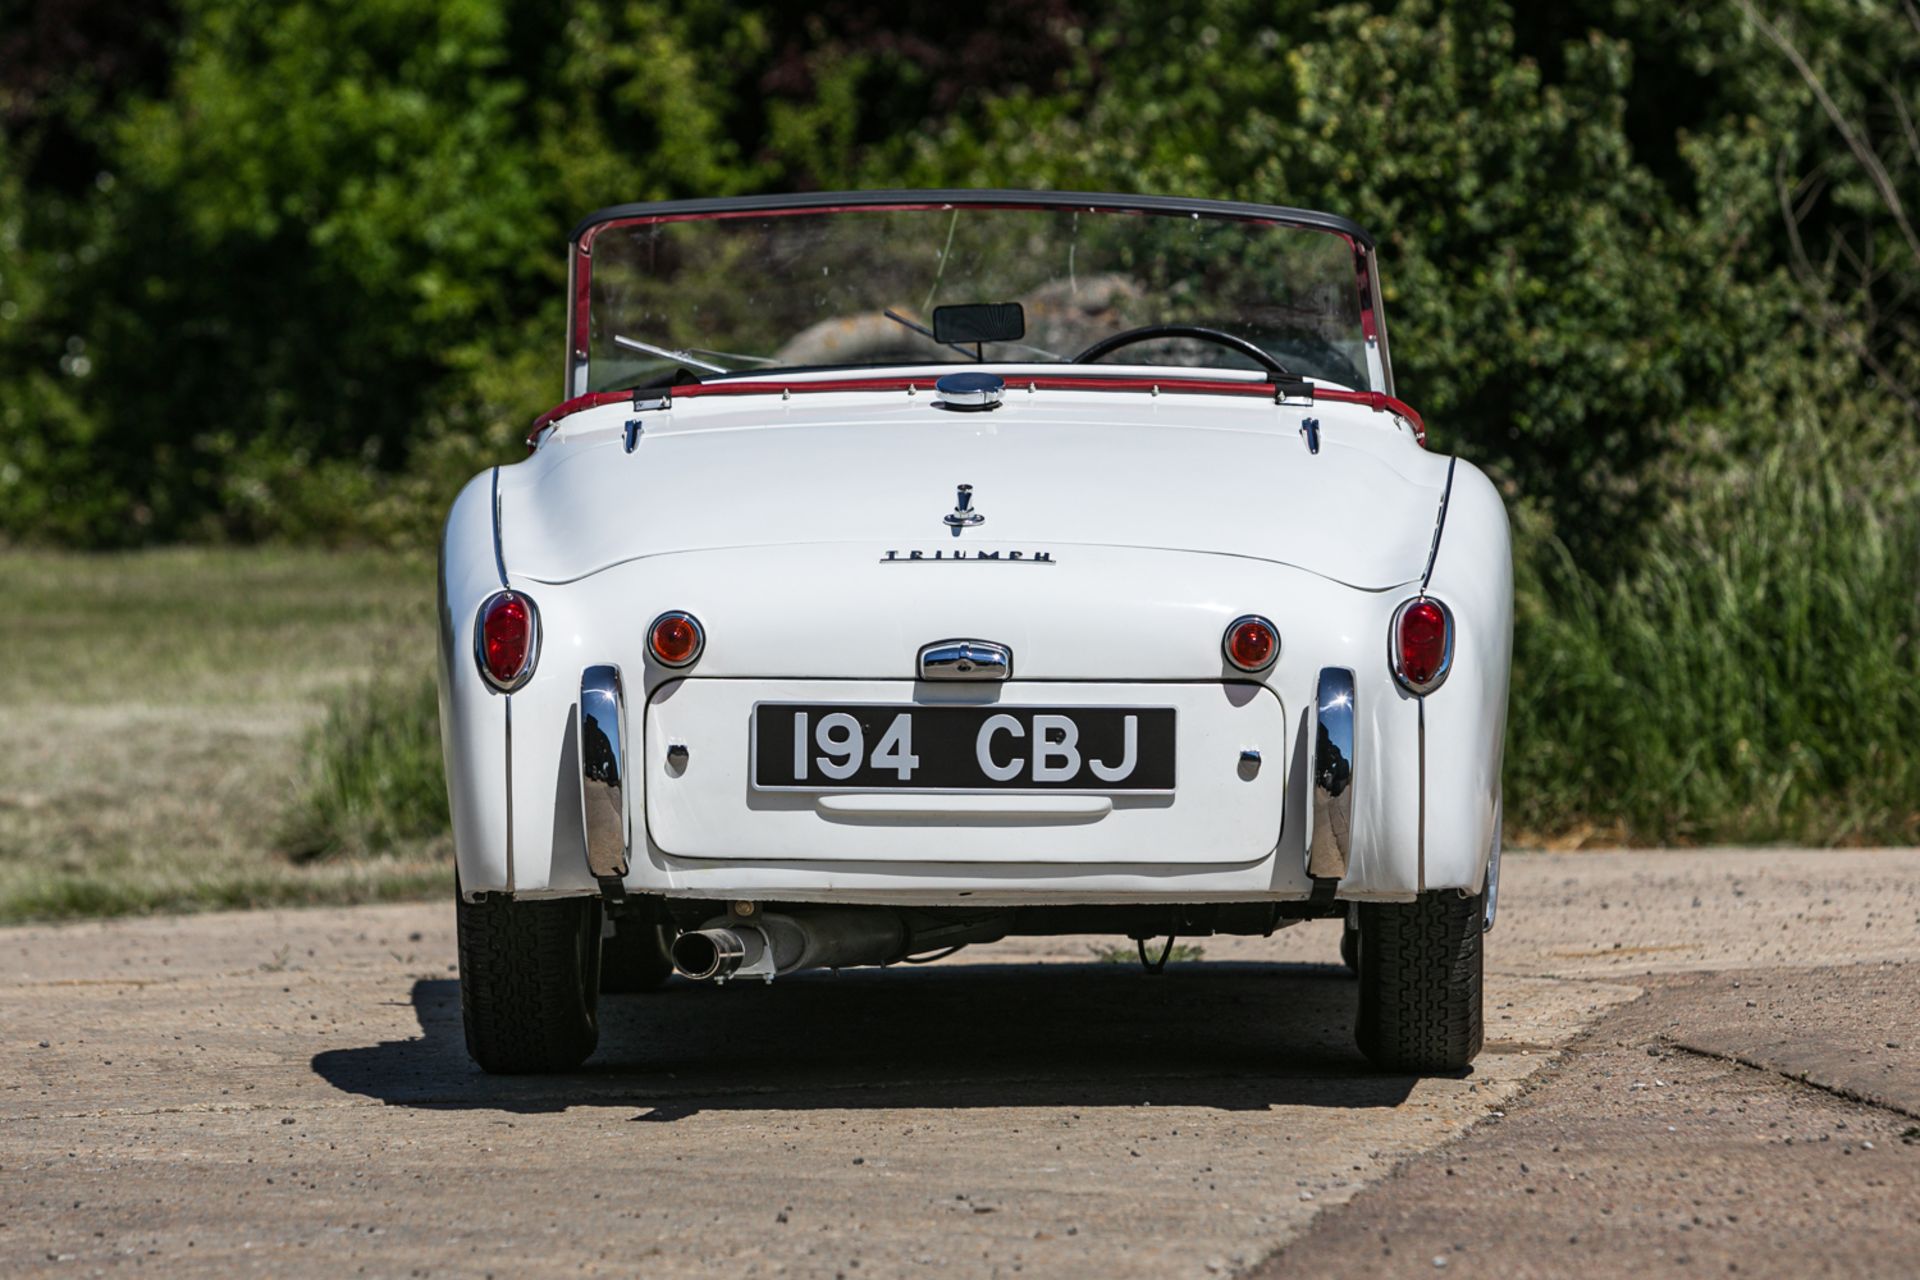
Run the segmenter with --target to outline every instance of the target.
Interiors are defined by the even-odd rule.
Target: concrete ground
[[[1350,1046],[1354,988],[1337,962],[1337,925],[1306,925],[1265,940],[1205,939],[1206,959],[1153,978],[1098,958],[1090,939],[1015,941],[908,968],[606,999],[601,1050],[580,1074],[542,1079],[489,1079],[470,1067],[461,1041],[450,904],[200,916],[0,930],[0,1273],[571,1274],[868,1276],[1559,1275],[1578,1273],[1913,1275],[1920,1260],[1920,852],[1699,851],[1511,856],[1488,964],[1486,1050],[1469,1075],[1428,1081],[1371,1073]]]

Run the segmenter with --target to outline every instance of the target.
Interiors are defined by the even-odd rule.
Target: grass
[[[198,908],[380,900],[439,891],[451,883],[446,837],[395,839],[376,851],[354,846],[348,859],[303,862],[289,856],[288,815],[310,791],[307,742],[323,723],[327,706],[379,670],[418,671],[432,652],[432,562],[390,555],[271,549],[196,549],[105,555],[0,551],[0,576],[20,624],[10,630],[0,685],[0,921]]]
[[[1774,451],[1759,467],[1719,481],[1655,531],[1649,552],[1635,570],[1606,581],[1575,566],[1551,542],[1532,546],[1520,581],[1506,779],[1508,829],[1524,842],[1690,843],[1699,842],[1913,843],[1920,832],[1920,516],[1912,499],[1873,500],[1863,487],[1845,483],[1816,447]]]
[[[308,738],[305,782],[281,829],[281,844],[295,859],[383,856],[422,842],[446,838],[450,822],[439,734],[437,690],[431,673],[378,675],[335,696],[325,720]]]

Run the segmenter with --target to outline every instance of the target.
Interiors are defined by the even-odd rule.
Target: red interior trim
[[[534,419],[529,429],[528,442],[530,447],[542,431],[562,418],[585,410],[623,401],[631,402],[633,393],[629,391],[610,391],[589,393],[566,400],[544,412]]]
[[[1273,382],[1172,377],[1163,380],[1136,376],[1104,377],[1093,375],[1013,375],[1006,380],[1008,391],[1061,390],[1233,395],[1272,399],[1277,391]],[[744,380],[682,385],[666,389],[672,399],[712,396],[736,396],[846,392],[902,392],[910,387],[932,389],[935,376],[906,377],[890,375],[795,381]],[[1316,388],[1314,399],[1363,405],[1377,412],[1392,412],[1413,426],[1416,441],[1425,448],[1426,434],[1423,419],[1409,404],[1380,392]],[[618,402],[632,402],[632,391],[591,392],[565,401],[535,418],[526,441],[531,450],[543,431],[562,418],[578,412]]]

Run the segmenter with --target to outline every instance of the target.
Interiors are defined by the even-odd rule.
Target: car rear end
[[[938,200],[620,209],[582,224],[570,262],[569,401],[536,423],[531,457],[470,484],[451,514],[442,569],[442,719],[461,888],[463,988],[471,1049],[489,1070],[549,1069],[584,1057],[600,986],[655,986],[671,973],[720,981],[917,958],[1018,933],[1261,934],[1306,919],[1343,916],[1359,928],[1363,1047],[1379,1062],[1425,1068],[1469,1059],[1479,1036],[1404,981],[1454,961],[1394,952],[1444,935],[1462,948],[1442,1003],[1478,1014],[1479,897],[1498,835],[1498,762],[1510,604],[1500,501],[1470,467],[1468,551],[1442,548],[1457,469],[1426,451],[1419,418],[1393,397],[1371,247],[1357,227],[1297,211],[1036,199],[1006,204],[943,192]],[[1116,324],[1131,310],[1191,306],[1193,273],[1222,256],[1264,265],[1204,301],[1232,324]],[[712,278],[700,246],[767,250],[768,279]],[[904,281],[964,298],[923,318],[892,306]],[[972,355],[967,372],[925,363],[927,346]],[[790,263],[819,263],[818,284],[777,278]],[[886,367],[786,369],[801,357]],[[1122,349],[1144,365],[1090,364]],[[1301,233],[1276,255],[1269,233]]]

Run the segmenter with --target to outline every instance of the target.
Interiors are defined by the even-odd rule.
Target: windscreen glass
[[[592,236],[589,276],[588,390],[620,390],[692,374],[702,378],[786,369],[974,362],[1065,363],[1102,340],[1144,326],[1203,327],[1252,345],[1291,372],[1356,390],[1370,390],[1355,248],[1340,234],[1242,219],[1063,208],[941,207],[716,216],[609,224]],[[1102,363],[1260,371],[1263,363],[1233,343],[1188,334],[1151,337],[1101,356]],[[951,342],[954,332],[991,335],[988,341]]]

